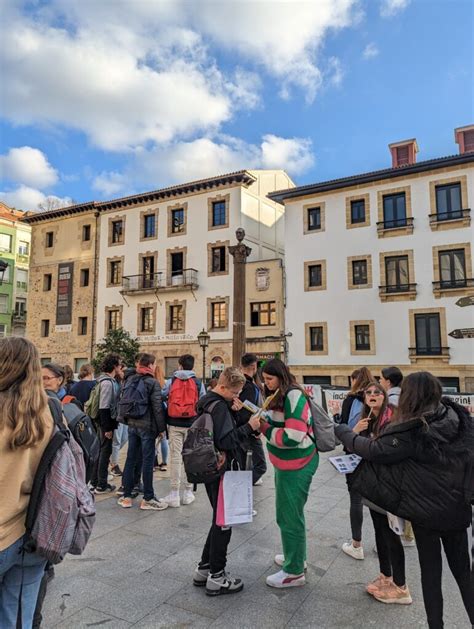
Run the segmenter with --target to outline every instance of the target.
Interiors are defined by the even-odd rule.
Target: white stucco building
[[[455,302],[462,296],[474,294],[472,254],[474,235],[470,209],[474,203],[474,125],[457,129],[454,134],[460,150],[458,155],[416,162],[418,148],[415,139],[390,145],[392,168],[271,193],[269,197],[285,206],[285,256],[287,288],[286,329],[289,334],[289,361],[295,374],[308,383],[347,385],[349,375],[354,368],[367,364],[378,376],[381,366],[398,365],[405,373],[426,368],[441,378],[445,386],[474,392],[474,339],[451,337],[450,332],[474,326],[474,307],[459,307]]]

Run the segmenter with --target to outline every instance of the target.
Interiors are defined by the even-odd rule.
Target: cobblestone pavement
[[[124,510],[117,505],[115,497],[100,498],[97,507],[97,519],[91,540],[83,556],[67,558],[56,570],[56,578],[50,583],[44,609],[44,628],[108,627],[112,629],[139,628],[281,628],[385,628],[426,627],[416,548],[406,548],[408,582],[415,602],[410,606],[390,606],[379,603],[364,592],[365,584],[379,573],[371,520],[366,511],[363,534],[366,557],[364,561],[356,561],[342,553],[341,544],[350,537],[348,496],[345,481],[323,456],[313,484],[306,511],[308,535],[308,582],[304,587],[277,591],[265,586],[265,576],[275,571],[273,555],[281,551],[278,530],[275,521],[273,477],[271,471],[264,477],[264,485],[254,490],[255,508],[259,511],[253,523],[233,529],[228,565],[229,572],[244,578],[244,591],[233,596],[207,597],[202,588],[192,587],[192,574],[202,549],[210,522],[210,509],[204,489],[199,487],[196,500],[192,505],[159,512],[140,511],[136,503],[133,509]],[[468,629],[469,625],[453,578],[446,567],[444,573],[445,623],[446,629]],[[170,483],[155,473],[155,488],[158,496],[166,495]]]

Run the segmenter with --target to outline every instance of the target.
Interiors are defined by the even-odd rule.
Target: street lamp
[[[8,266],[8,263],[2,260],[0,260],[0,285],[3,284],[4,275],[6,270]]]
[[[210,336],[207,331],[203,328],[201,332],[197,336],[198,341],[203,353],[202,374],[204,384],[205,382],[205,360],[206,348],[209,346]]]

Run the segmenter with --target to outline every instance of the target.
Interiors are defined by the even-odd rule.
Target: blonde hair
[[[28,340],[22,337],[8,337],[0,340],[0,430],[8,427],[11,431],[8,444],[11,451],[22,447],[27,448],[32,447],[44,438],[47,422],[51,418],[48,408],[47,396],[43,388],[41,366],[38,352],[35,346]]]
[[[156,363],[155,370],[155,378],[159,383],[162,389],[165,385],[165,380],[164,371],[160,364]]]
[[[218,384],[226,387],[232,390],[243,386],[246,382],[245,377],[239,369],[234,367],[227,367],[221,374],[218,381]]]

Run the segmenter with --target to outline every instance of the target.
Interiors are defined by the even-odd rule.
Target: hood
[[[401,388],[399,387],[392,387],[387,391],[387,395],[390,397],[391,396],[395,396],[399,397],[401,392]]]
[[[178,370],[174,372],[173,377],[177,378],[181,380],[187,380],[191,378],[196,377],[194,370]]]
[[[426,418],[426,428],[421,432],[420,439],[424,450],[434,453],[441,459],[447,460],[456,457],[472,456],[474,448],[474,422],[469,413],[465,408],[448,398],[443,398],[439,408]]]
[[[220,395],[212,391],[207,392],[198,402],[196,407],[198,412],[199,413],[204,410],[213,402],[217,401],[221,401],[225,403],[231,408],[231,403],[226,400]]]

